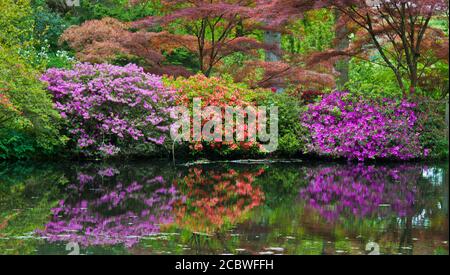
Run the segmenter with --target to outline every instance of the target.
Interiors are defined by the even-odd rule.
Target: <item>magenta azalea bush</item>
[[[301,116],[302,125],[309,130],[310,136],[307,141],[306,148],[307,152],[329,157],[346,158],[350,160],[383,159],[389,158],[403,160],[408,160],[423,157],[428,154],[428,150],[421,147],[420,140],[420,135],[416,128],[417,117],[414,111],[415,104],[405,101],[397,102],[393,100],[385,99],[379,102],[372,100],[360,98],[355,99],[347,92],[334,92],[326,96],[318,103],[309,105],[307,110]]]
[[[138,66],[130,64],[123,67],[106,64],[95,64],[83,63],[75,66],[73,70],[57,69],[49,69],[40,79],[48,83],[48,90],[53,93],[56,107],[62,117],[68,120],[68,130],[77,150],[84,155],[96,155],[109,156],[117,154],[122,150],[128,150],[137,145],[147,144],[162,145],[168,136],[170,124],[170,114],[175,98],[175,91],[168,89],[163,85],[161,77],[146,73]]]

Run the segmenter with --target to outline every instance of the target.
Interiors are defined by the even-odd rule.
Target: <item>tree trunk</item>
[[[279,48],[281,48],[281,33],[278,32],[266,31],[264,35],[264,41],[265,43],[270,45],[274,45]],[[280,58],[278,55],[271,51],[266,51],[265,54],[265,61],[268,62],[275,62],[280,60]],[[285,90],[281,87],[275,87],[278,93],[284,92],[282,91]]]
[[[447,99],[446,104],[445,118],[446,124],[446,131],[447,139],[449,139],[449,103]]]
[[[344,89],[345,85],[349,80],[349,57],[343,57],[336,62],[335,66],[335,70],[339,73],[339,77],[337,79],[336,84],[338,89]],[[347,49],[350,45],[350,41],[347,34],[348,30],[347,28],[336,28],[335,33],[337,39],[335,48],[339,51]],[[341,12],[336,9],[335,12],[335,22],[337,22],[341,16]]]

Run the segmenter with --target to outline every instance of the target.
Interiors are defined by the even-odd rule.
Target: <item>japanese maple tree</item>
[[[278,51],[273,45],[263,43],[254,38],[243,35],[244,21],[250,21],[254,17],[253,8],[255,1],[249,0],[194,0],[190,1],[173,0],[169,1],[160,1],[167,15],[147,17],[134,22],[133,26],[139,28],[147,28],[160,25],[165,26],[175,22],[183,27],[185,31],[195,37],[196,50],[198,57],[199,67],[202,73],[209,76],[216,65],[227,56],[234,53],[239,52],[256,55],[258,49],[264,49],[272,51]],[[185,43],[193,41],[183,41],[186,48],[191,49],[194,45]]]
[[[328,2],[341,12],[354,27],[355,38],[347,49],[330,51],[315,56],[312,60],[332,59],[333,57],[345,55],[367,58],[371,48],[378,52],[385,66],[389,67],[395,75],[399,86],[406,95],[408,88],[405,84],[405,79],[409,86],[410,92],[414,92],[418,86],[420,79],[424,77],[427,69],[438,61],[443,60],[448,63],[448,35],[443,31],[430,26],[430,22],[434,17],[448,14],[448,1],[444,0],[339,0]]]

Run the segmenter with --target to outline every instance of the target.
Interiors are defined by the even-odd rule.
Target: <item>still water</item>
[[[267,254],[366,254],[370,253],[391,254],[448,254],[448,195],[448,163],[428,164],[413,163],[407,164],[375,165],[294,162],[270,163],[221,163],[173,165],[161,161],[155,162],[105,163],[32,163],[0,164],[0,254]]]

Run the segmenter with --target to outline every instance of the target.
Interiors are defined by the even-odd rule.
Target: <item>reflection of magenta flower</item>
[[[81,173],[79,173],[77,177],[77,178],[80,183],[80,184],[84,184],[88,182],[90,182],[95,178],[93,177],[92,176]]]
[[[409,173],[415,170],[402,166],[396,169],[390,169],[386,167],[377,167],[371,166],[357,165],[349,167],[342,166],[312,169],[308,173],[307,178],[310,182],[308,186],[300,191],[300,196],[308,202],[310,206],[319,211],[322,216],[331,221],[336,220],[342,215],[349,215],[359,217],[373,216],[381,213],[380,205],[389,206],[389,210],[402,217],[411,213],[416,194],[416,188],[411,183],[414,176]]]
[[[102,176],[106,177],[110,177],[114,176],[114,175],[119,173],[120,172],[116,169],[112,168],[105,168],[107,169],[103,169],[98,172],[99,175]]]
[[[145,181],[144,185],[136,182],[126,185],[119,182],[111,189],[106,190],[101,188],[95,189],[95,198],[77,199],[73,202],[66,200],[60,201],[59,205],[52,210],[52,219],[46,226],[44,230],[37,233],[51,241],[76,242],[83,246],[123,244],[128,247],[135,245],[141,237],[158,233],[162,224],[167,224],[173,221],[171,212],[173,204],[179,199],[176,189],[172,186],[167,186],[161,175]],[[75,194],[86,193],[88,188],[80,182]],[[101,171],[114,171],[114,169],[105,169]],[[86,175],[82,175],[81,179],[86,180]]]

